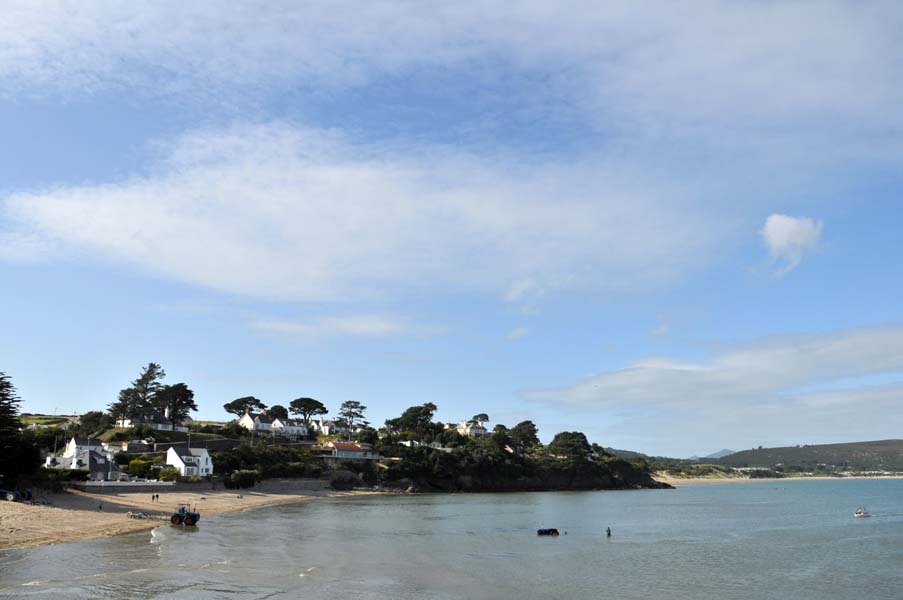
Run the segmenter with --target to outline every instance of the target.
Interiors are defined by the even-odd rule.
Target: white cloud
[[[788,272],[798,266],[805,255],[815,250],[818,246],[823,226],[822,222],[802,217],[794,217],[778,214],[772,214],[767,219],[761,233],[764,242],[773,260],[782,262],[783,266],[779,270],[780,274]]]
[[[559,406],[606,411],[626,420],[627,424],[619,426],[629,435],[641,430],[649,442],[659,435],[677,436],[684,445],[694,443],[701,434],[707,437],[706,443],[731,444],[768,440],[773,443],[796,443],[805,434],[808,441],[864,438],[892,435],[890,425],[903,416],[903,385],[896,383],[876,385],[872,380],[903,375],[903,326],[846,330],[829,334],[783,338],[742,345],[716,352],[709,360],[690,361],[650,357],[618,370],[588,376],[567,387],[524,391],[522,395],[529,399]]]
[[[427,336],[442,335],[447,331],[444,327],[418,324],[405,319],[389,315],[364,314],[323,317],[304,321],[278,320],[259,320],[249,323],[254,329],[297,337],[345,336],[379,338],[401,336]]]
[[[515,340],[520,339],[526,336],[529,331],[527,327],[519,327],[509,332],[507,336],[509,340]]]
[[[693,134],[718,145],[747,144],[766,138],[786,149],[806,139],[805,148],[882,156],[903,123],[898,107],[903,99],[900,76],[902,10],[894,1],[861,5],[840,1],[806,4],[720,1],[665,3],[650,14],[648,8],[628,1],[587,4],[568,12],[549,2],[448,4],[424,6],[389,2],[228,3],[216,2],[157,2],[143,5],[69,1],[46,3],[6,1],[0,27],[0,87],[8,96],[57,90],[67,95],[138,86],[166,93],[197,93],[219,97],[247,88],[293,86],[306,90],[363,85],[383,77],[441,66],[480,75],[500,67],[528,74],[543,74],[544,85],[530,90],[552,114],[575,109],[587,124],[652,136]]]
[[[631,167],[608,163],[565,165],[555,163],[520,165],[513,161],[477,159],[442,148],[422,146],[404,148],[354,144],[337,133],[275,123],[190,132],[169,143],[165,161],[149,174],[101,185],[80,185],[13,194],[5,200],[8,227],[41,238],[43,252],[56,252],[59,258],[109,260],[139,267],[164,277],[258,298],[343,301],[379,295],[398,295],[407,289],[469,289],[501,294],[509,281],[531,281],[518,297],[535,288],[582,288],[629,289],[666,283],[707,260],[708,249],[726,229],[701,207],[691,211],[682,206],[683,191],[660,184],[648,189]]]

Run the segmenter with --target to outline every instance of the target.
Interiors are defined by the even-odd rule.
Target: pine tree
[[[19,416],[19,405],[21,401],[9,377],[4,373],[0,371],[0,482],[9,487],[13,487],[19,475],[33,472],[39,465],[40,457],[37,447],[29,443],[23,438]]]

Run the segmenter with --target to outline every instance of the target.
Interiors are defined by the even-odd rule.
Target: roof
[[[339,451],[356,452],[366,452],[371,450],[371,448],[366,448],[354,443],[344,442],[333,442],[332,445],[335,449]]]
[[[190,451],[192,450],[186,447],[176,446],[172,446],[171,448],[175,453],[182,461],[184,463],[194,463],[195,459],[195,455]]]
[[[246,413],[251,419],[259,422],[265,424],[271,424],[273,420],[269,416],[264,413],[252,413],[246,410]]]
[[[77,446],[102,446],[101,440],[94,438],[84,438],[74,437],[75,442]]]

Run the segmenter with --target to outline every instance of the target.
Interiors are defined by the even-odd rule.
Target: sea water
[[[898,600],[903,598],[903,479],[735,483],[687,486],[672,490],[432,495],[335,499],[265,508],[204,519],[195,531],[166,526],[153,532],[0,553],[0,597],[81,598],[515,598],[815,599]],[[562,533],[558,538],[536,537],[539,527],[555,527]],[[868,519],[853,519],[853,510],[863,504],[875,515]]]

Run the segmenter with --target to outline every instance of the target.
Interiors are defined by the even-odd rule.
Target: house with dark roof
[[[271,433],[273,428],[273,420],[265,413],[253,413],[246,411],[244,415],[238,420],[238,424],[255,433]]]
[[[120,468],[112,459],[112,453],[105,448],[103,442],[96,438],[72,437],[60,456],[46,456],[45,461],[45,467],[50,468],[83,470],[88,471],[89,479],[102,481],[109,480],[118,480],[120,475]]]
[[[183,446],[171,446],[167,451],[166,458],[167,464],[177,469],[182,476],[207,476],[213,474],[213,463],[206,448],[190,448]]]

